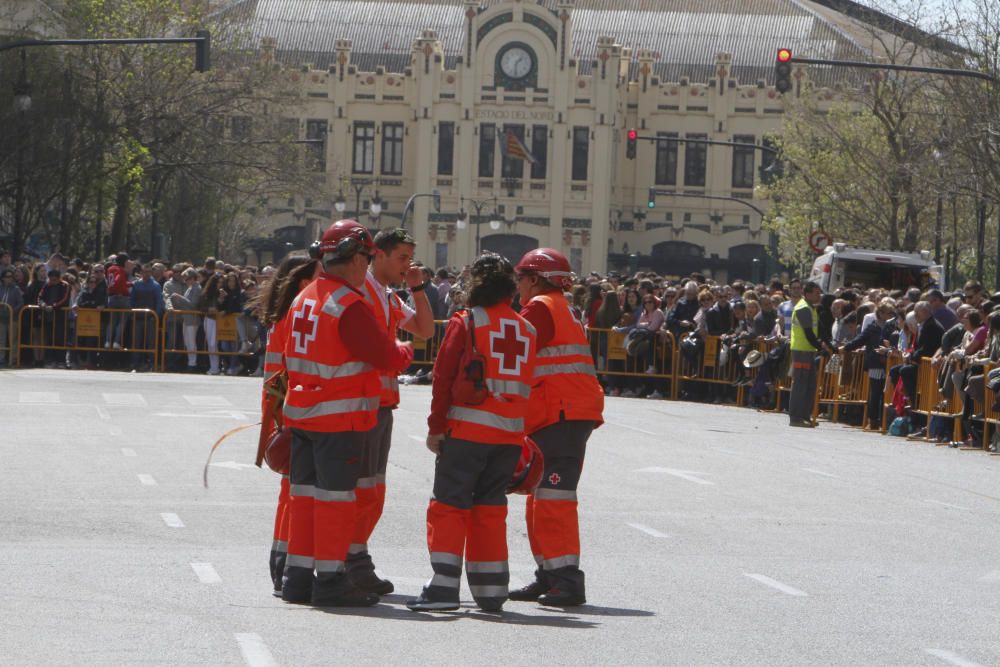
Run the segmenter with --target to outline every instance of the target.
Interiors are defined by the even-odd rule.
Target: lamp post
[[[13,230],[12,257],[15,262],[19,256],[24,214],[24,151],[25,117],[32,105],[31,86],[27,79],[26,64],[26,52],[21,50],[21,70],[17,82],[13,85],[15,111],[18,119],[18,132],[16,154],[16,177],[15,214]]]
[[[346,202],[343,196],[342,192],[338,192],[338,193],[333,202],[333,207],[338,215],[338,219],[342,217],[343,214],[346,209]]]
[[[489,222],[491,229],[496,230],[500,228],[501,222],[497,218],[496,207],[498,198],[494,197],[482,200],[476,200],[464,198],[460,198],[460,204],[463,208],[459,212],[456,222],[457,229],[465,229],[470,222],[476,226],[476,256],[478,257],[480,253],[480,226],[484,221],[482,218],[482,210],[488,203],[492,202],[494,207],[493,213]],[[465,203],[469,203],[476,211],[475,218],[470,220],[468,215],[464,209]]]
[[[375,223],[371,226],[377,225],[383,208],[383,202],[379,195],[377,189],[375,195],[370,203],[369,209],[370,219],[370,223]]]

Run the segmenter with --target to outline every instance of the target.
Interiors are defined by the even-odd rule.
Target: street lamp
[[[338,214],[343,214],[346,209],[346,202],[343,196],[343,194],[338,192],[338,193],[333,203],[334,208]]]
[[[491,215],[489,221],[491,229],[496,230],[500,228],[500,223],[496,209],[497,199],[495,196],[491,198],[479,201],[460,197],[460,205],[463,206],[458,215],[455,226],[459,229],[465,229],[470,222],[476,226],[476,256],[478,257],[481,251],[480,238],[480,225],[484,222],[482,214],[482,210],[488,203],[492,202],[494,206],[494,210]],[[466,202],[475,208],[476,214],[474,219],[469,220],[469,216],[464,209],[464,205]]]
[[[21,50],[21,70],[17,82],[13,85],[14,99],[14,106],[17,113],[19,129],[17,138],[15,212],[13,229],[12,258],[16,261],[20,253],[20,241],[23,227],[24,207],[24,130],[25,116],[32,106],[31,85],[27,78],[26,65],[26,52]]]
[[[383,208],[381,200],[376,190],[375,196],[370,203],[369,209],[370,215],[373,220],[377,222],[381,213]]]

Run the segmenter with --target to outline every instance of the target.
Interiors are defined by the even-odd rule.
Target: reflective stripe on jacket
[[[583,324],[575,315],[563,294],[559,292],[548,292],[536,296],[531,300],[543,303],[548,310],[554,324],[554,335],[546,345],[539,349],[535,368],[533,389],[530,398],[527,430],[529,434],[563,419],[595,421],[595,427],[603,423],[604,394],[597,379],[590,347]]]
[[[379,403],[380,384],[378,372],[368,364],[351,357],[342,341],[339,330],[340,318],[348,307],[364,298],[360,292],[327,274],[307,285],[295,299],[289,311],[283,354],[289,380],[283,413],[285,426],[320,432],[365,431],[374,427]]]
[[[384,323],[391,338],[395,338],[399,323],[404,319],[405,315],[400,299],[393,291],[385,288],[388,305],[388,314],[385,310],[385,306],[377,293],[379,286],[373,275],[369,271],[363,289],[366,302],[372,307],[377,322]],[[396,407],[400,402],[399,391],[398,374],[393,371],[379,371],[380,379],[380,407]]]
[[[536,356],[536,334],[533,326],[513,310],[506,302],[488,308],[476,307],[469,311],[475,324],[475,348],[485,359],[484,379],[489,392],[487,399],[479,405],[452,404],[447,412],[449,436],[453,438],[488,444],[502,444],[521,445],[525,431],[525,418]]]

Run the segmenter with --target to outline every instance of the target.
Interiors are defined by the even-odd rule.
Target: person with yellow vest
[[[422,268],[412,262],[416,241],[402,228],[380,231],[374,238],[374,254],[363,289],[367,303],[373,310],[377,321],[386,328],[387,334],[394,339],[398,328],[424,339],[431,339],[434,333],[434,316],[426,294]],[[361,460],[362,471],[356,488],[357,518],[346,564],[348,574],[356,586],[365,591],[385,596],[395,589],[390,581],[377,576],[368,548],[368,541],[382,514],[385,500],[387,463],[391,443],[393,412],[400,402],[398,374],[395,370],[380,371],[381,391],[376,427],[367,433]],[[405,283],[413,295],[415,310],[404,303],[390,286]]]
[[[582,470],[587,442],[593,430],[603,423],[604,394],[598,382],[585,327],[563,293],[572,286],[574,275],[565,256],[552,248],[541,248],[528,252],[516,266],[522,316],[537,330],[538,351],[526,430],[542,450],[545,464],[540,486],[527,500],[526,517],[529,541],[537,564],[534,582],[510,594],[512,600],[533,601],[552,606],[572,606],[586,603],[584,573],[580,568],[580,545],[577,509],[577,489]]]
[[[472,266],[469,310],[456,313],[449,322],[435,365],[427,447],[437,455],[432,498],[427,511],[427,538],[433,575],[418,597],[406,603],[413,611],[446,611],[459,609],[460,578],[464,563],[471,594],[481,610],[499,613],[508,595],[509,571],[506,535],[507,491],[521,456],[536,350],[534,328],[510,307],[516,287],[512,263],[497,254],[485,253]]]
[[[283,353],[292,319],[288,315],[294,298],[318,274],[319,262],[304,257],[292,256],[284,260],[265,287],[257,301],[257,315],[261,323],[269,328],[263,368],[265,378],[270,378],[285,371]],[[288,542],[288,522],[289,480],[287,474],[282,474],[274,523],[272,544],[269,562],[273,586],[276,595],[280,595]],[[265,390],[262,394],[262,435],[268,438],[275,424],[275,415],[269,414],[269,395]]]
[[[812,414],[817,388],[817,355],[820,349],[829,350],[829,346],[819,338],[819,320],[816,305],[821,301],[822,289],[816,282],[808,281],[803,286],[802,298],[795,306],[792,312],[792,323],[790,347],[792,358],[792,382],[788,411],[791,426],[810,428],[816,426],[812,419]]]
[[[283,411],[284,426],[292,430],[288,550],[282,585],[282,598],[287,602],[347,606],[369,606],[378,603],[380,596],[358,589],[346,573],[347,552],[354,532],[356,513],[355,489],[361,470],[361,458],[365,436],[376,424],[381,386],[378,371],[406,369],[412,360],[412,344],[397,342],[375,318],[361,291],[374,247],[369,230],[351,219],[336,222],[322,235],[319,250],[323,271],[295,297],[290,310],[292,319],[283,353],[289,381]]]

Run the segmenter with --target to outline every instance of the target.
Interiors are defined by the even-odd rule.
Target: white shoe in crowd
[[[218,369],[211,369],[207,371],[208,376],[209,375],[214,375],[212,376],[220,375],[220,370]]]
[[[653,365],[649,365],[645,371],[645,374],[653,374],[657,371]]]
[[[634,391],[630,389],[626,389],[621,392],[620,396],[627,398],[635,398],[638,394]]]
[[[655,390],[647,396],[646,399],[662,400],[665,396],[657,390]]]

